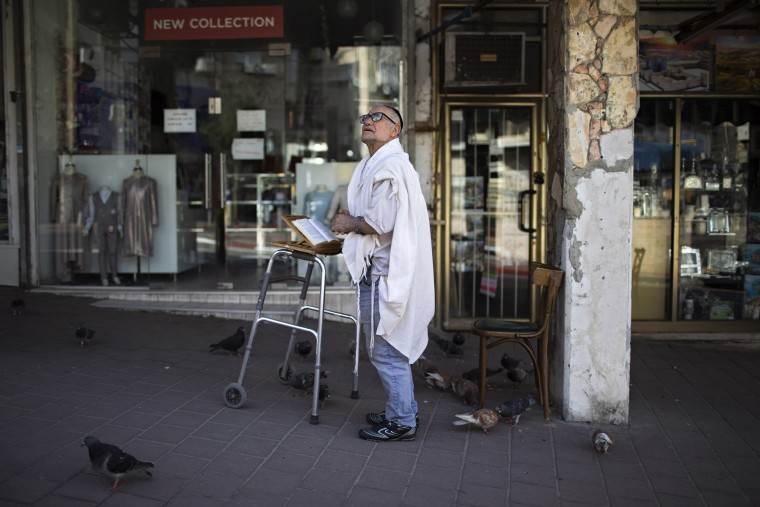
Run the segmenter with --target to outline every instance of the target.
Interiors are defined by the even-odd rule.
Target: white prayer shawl
[[[397,212],[393,229],[388,272],[387,277],[381,277],[379,284],[380,304],[380,316],[377,333],[408,358],[410,364],[415,362],[425,350],[428,342],[428,325],[434,315],[435,301],[431,237],[427,207],[420,187],[419,178],[397,138],[382,147],[372,156],[366,155],[355,169],[348,188],[348,202],[351,215],[372,215],[371,200],[373,185],[389,179],[393,187],[390,197],[397,200]],[[359,283],[365,274],[376,245],[376,235],[361,235],[350,232],[344,240],[343,253],[354,283]]]

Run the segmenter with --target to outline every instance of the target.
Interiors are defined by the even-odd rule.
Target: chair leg
[[[480,340],[479,365],[479,377],[478,381],[479,395],[479,408],[482,408],[484,405],[486,389],[486,374],[487,352],[487,338],[481,335]]]
[[[545,419],[549,420],[549,414],[550,410],[549,403],[548,363],[548,341],[545,335],[538,340],[538,345],[539,351],[538,356],[540,380],[540,393]]]

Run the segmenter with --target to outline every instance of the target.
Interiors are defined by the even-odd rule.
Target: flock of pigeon
[[[465,405],[476,406],[479,398],[479,388],[477,382],[480,375],[480,368],[475,368],[465,372],[459,377],[443,372],[426,357],[422,356],[417,362],[416,366],[428,385],[432,388],[450,392],[459,398]],[[505,418],[514,428],[522,415],[539,402],[533,394],[528,395],[508,400],[493,408],[480,408],[472,412],[456,414],[457,420],[453,422],[454,426],[471,424],[482,429],[487,436],[489,429]],[[501,368],[486,370],[486,377],[491,377],[506,370],[508,379],[518,383],[524,381],[533,370],[532,365],[511,356],[506,352],[501,359]],[[457,335],[449,342],[431,333],[430,338],[444,354],[460,355],[462,350],[462,343],[457,343]]]
[[[152,477],[153,463],[139,460],[113,444],[104,443],[93,436],[87,436],[81,446],[87,446],[92,470],[113,480],[110,490],[115,491],[121,479],[127,475],[140,474]],[[415,364],[429,387],[451,392],[466,405],[476,406],[478,398],[479,367],[466,371],[459,378],[443,372],[423,355]],[[473,425],[482,429],[487,436],[490,429],[505,418],[514,428],[522,415],[539,403],[533,393],[522,397],[510,399],[493,408],[481,408],[470,412],[455,414],[454,425]],[[524,381],[533,371],[532,364],[505,354],[501,358],[501,369],[486,369],[486,376],[490,377],[505,371],[508,379],[517,383]],[[220,350],[239,357],[246,338],[244,327],[239,325],[235,333],[209,346],[209,352]],[[463,352],[464,336],[460,333],[455,334],[451,342],[431,333],[429,338],[446,355],[461,356]],[[314,386],[314,372],[291,374],[286,381],[293,388],[311,392]],[[609,433],[596,429],[591,438],[594,449],[601,454],[609,454],[613,441]],[[75,336],[81,348],[90,345],[96,331],[80,325],[75,331]],[[312,351],[311,341],[306,340],[295,343],[294,352],[303,362]],[[21,316],[26,306],[22,298],[11,300],[11,312],[13,316]],[[328,386],[320,382],[318,398],[323,402],[330,396]],[[356,344],[353,340],[349,350],[352,354]],[[322,379],[327,376],[327,372],[321,372]]]

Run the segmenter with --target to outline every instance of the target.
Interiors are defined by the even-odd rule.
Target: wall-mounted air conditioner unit
[[[447,32],[445,40],[445,86],[452,87],[500,86],[524,84],[525,34],[516,32],[484,33],[458,32]]]

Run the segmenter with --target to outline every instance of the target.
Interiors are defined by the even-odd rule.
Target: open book
[[[289,241],[284,241],[272,242],[272,244],[295,250],[318,254],[331,255],[341,253],[342,243],[332,232],[328,227],[321,222],[307,216],[297,215],[288,215],[282,217],[286,224],[290,227],[303,239],[297,242]]]

